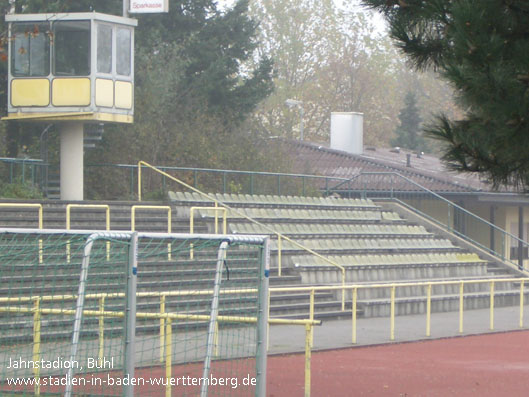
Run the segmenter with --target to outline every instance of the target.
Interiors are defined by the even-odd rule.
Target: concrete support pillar
[[[496,251],[495,242],[495,228],[491,226],[490,229],[490,247],[491,251],[495,252]],[[496,208],[493,204],[490,207],[490,213],[489,222],[494,225],[496,225],[496,219],[495,221],[496,215]]]
[[[84,143],[83,122],[66,122],[59,125],[60,135],[60,196],[61,200],[84,200],[84,182],[83,178],[84,160]]]

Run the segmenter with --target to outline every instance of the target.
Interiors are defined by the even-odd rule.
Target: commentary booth
[[[6,14],[10,35],[9,45],[8,116],[4,119],[25,119],[95,121],[129,123],[133,123],[134,63],[133,59],[134,31],[137,21],[133,19],[93,12],[89,13],[47,14]]]
[[[8,89],[7,116],[2,120],[18,120],[32,122],[55,123],[60,133],[61,146],[60,169],[61,200],[83,200],[84,190],[83,165],[84,151],[84,125],[88,123],[133,123],[134,107],[134,29],[138,21],[130,18],[92,12],[82,13],[34,14],[7,14],[6,19],[9,25]]]

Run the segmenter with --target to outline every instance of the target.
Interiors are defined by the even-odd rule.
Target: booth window
[[[103,73],[112,73],[112,27],[104,24],[99,24],[97,30],[97,71]]]
[[[13,24],[12,37],[13,54],[12,59],[12,72],[13,76],[48,76],[50,71],[49,58],[50,45],[49,34],[49,25],[46,23],[36,24],[20,23],[18,24]]]
[[[127,29],[119,28],[117,30],[117,49],[116,47],[117,57],[116,68],[117,74],[125,76],[130,76],[131,72],[131,30]]]
[[[61,21],[54,23],[54,74],[57,76],[86,76],[90,74],[90,21]]]

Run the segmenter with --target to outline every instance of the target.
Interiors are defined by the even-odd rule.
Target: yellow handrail
[[[33,362],[40,362],[40,355],[41,333],[41,317],[40,298],[36,297],[32,300],[34,301],[33,312]],[[35,380],[40,378],[40,366],[34,366],[33,371]],[[34,386],[34,392],[36,396],[40,396],[40,385],[37,381]]]
[[[214,234],[218,234],[218,212],[221,211],[223,212],[223,234],[226,235],[227,233],[227,209],[222,207],[218,207],[216,202],[214,207],[190,207],[190,234],[194,234],[194,211],[199,210],[214,211],[215,221],[215,225]],[[194,259],[194,253],[193,244],[190,244],[190,259]]]
[[[345,267],[307,247],[278,232],[274,229],[256,220],[218,200],[212,196],[199,190],[192,186],[165,172],[143,161],[138,161],[138,200],[141,201],[141,185],[142,179],[141,175],[142,165],[153,170],[187,188],[197,193],[218,205],[230,211],[230,213],[234,213],[247,220],[262,227],[265,230],[278,237],[278,275],[281,276],[282,269],[281,256],[281,239],[288,241],[295,246],[321,259],[327,263],[337,268],[341,271],[342,286],[345,286],[345,282],[346,274]],[[342,311],[345,311],[345,289],[342,292]]]
[[[38,210],[38,227],[39,229],[43,229],[43,208],[42,204],[34,203],[0,203],[0,208],[37,208]]]
[[[75,208],[90,209],[105,209],[106,225],[106,230],[110,232],[110,206],[101,204],[102,205],[96,204],[68,204],[66,207],[66,229],[69,230],[71,229],[71,209]],[[110,242],[106,242],[107,262],[110,258]],[[67,247],[67,263],[70,263],[70,244],[68,240]]]
[[[223,230],[222,234],[227,234],[227,208],[219,207],[190,207],[190,234],[194,234],[194,211],[196,210],[213,211],[215,219],[215,225],[214,234],[218,234],[218,212],[223,212]]]
[[[352,343],[356,345],[357,341],[356,335],[357,331],[356,327],[357,291],[360,289],[371,289],[390,288],[390,340],[395,340],[396,289],[404,287],[427,287],[426,306],[426,336],[431,336],[431,302],[432,296],[431,292],[433,286],[448,285],[459,285],[459,333],[463,333],[464,307],[464,286],[470,284],[479,284],[490,283],[489,294],[490,298],[489,309],[489,326],[490,330],[494,330],[494,286],[499,283],[512,282],[520,282],[519,328],[523,328],[524,324],[523,320],[524,306],[524,284],[529,278],[511,278],[493,279],[488,278],[476,280],[438,281],[415,282],[367,284],[353,284],[344,286],[330,285],[326,286],[300,287],[274,287],[269,289],[269,299],[272,292],[310,292],[311,296],[317,291],[352,290]],[[312,297],[309,302],[309,316],[313,319],[314,311],[314,300]]]
[[[38,208],[38,229],[43,229],[43,208],[42,204],[34,203],[0,203],[0,208]],[[43,244],[42,239],[39,239],[39,263],[43,263]]]
[[[66,207],[66,229],[70,231],[71,223],[71,208],[98,209],[104,209],[106,218],[106,230],[109,231],[110,229],[110,206],[102,204],[101,205],[83,204],[68,204]]]
[[[136,297],[155,297],[170,296],[174,297],[181,296],[186,296],[209,295],[213,294],[214,290],[210,289],[204,290],[193,290],[171,291],[141,292],[136,293]],[[49,295],[39,296],[40,302],[48,302],[72,300],[77,300],[78,296],[74,294],[69,294],[67,295]],[[93,293],[84,295],[84,299],[99,299],[103,297],[110,299],[122,298],[126,296],[124,292],[116,292],[112,293]],[[13,296],[11,297],[0,297],[0,303],[11,303],[13,302],[24,303],[30,302],[36,297],[32,296]],[[224,289],[220,291],[220,294],[242,294],[259,292],[257,288],[247,288],[245,289]]]
[[[310,395],[311,375],[311,369],[310,365],[313,333],[313,326],[322,323],[314,318],[314,297],[315,291],[349,290],[353,291],[352,320],[352,341],[356,344],[356,317],[357,293],[358,289],[381,288],[391,288],[391,306],[395,305],[395,292],[397,288],[422,286],[427,287],[427,336],[430,336],[431,292],[433,286],[446,285],[460,285],[460,300],[463,300],[464,285],[473,284],[490,283],[490,325],[493,330],[494,300],[494,285],[504,282],[520,282],[520,318],[519,327],[523,328],[524,290],[525,283],[529,278],[514,278],[443,281],[408,282],[401,283],[355,284],[340,286],[335,285],[327,286],[303,287],[275,287],[269,289],[270,294],[276,292],[298,292],[305,291],[310,292],[310,318],[301,320],[278,319],[272,318],[267,319],[269,324],[302,325],[306,326],[305,339],[305,396]],[[77,295],[50,295],[40,296],[0,297],[0,303],[33,303],[32,307],[5,306],[0,308],[0,313],[32,313],[34,322],[33,333],[33,356],[36,361],[40,355],[40,323],[42,314],[53,315],[75,315],[77,310],[69,309],[51,309],[42,308],[41,302],[63,300],[75,300]],[[136,313],[137,318],[164,320],[165,328],[163,343],[165,348],[164,356],[165,360],[166,376],[170,378],[172,320],[192,320],[209,321],[210,315],[175,313],[165,313],[161,308],[159,313],[150,313],[140,312]],[[190,290],[182,291],[137,292],[137,297],[157,297],[195,295],[211,294],[214,290]],[[82,315],[102,318],[124,318],[125,312],[105,311],[100,303],[99,310],[84,310]],[[258,318],[252,317],[218,315],[218,322],[236,322],[255,323]],[[124,297],[126,293],[95,293],[85,295],[88,299],[114,298]],[[390,339],[394,339],[394,325],[395,309],[391,309],[390,324]],[[239,293],[258,292],[255,288],[240,290],[224,290],[220,293]],[[462,332],[462,316],[460,322],[460,332]],[[460,305],[460,317],[464,313]],[[34,377],[41,376],[37,372]],[[39,395],[36,388],[34,394]],[[170,389],[166,389],[166,393],[170,393]]]
[[[137,209],[146,210],[162,210],[167,211],[167,217],[168,221],[167,226],[167,231],[170,235],[172,229],[172,225],[171,206],[145,205],[133,205],[131,208],[131,231],[135,231],[135,215]],[[168,260],[171,260],[171,243],[168,243]]]
[[[99,346],[98,357],[99,365],[103,366],[102,365],[104,358],[104,316],[100,316],[99,319]],[[99,298],[99,309],[102,313],[104,310],[105,300],[105,296]]]
[[[172,392],[171,388],[171,384],[170,380],[172,376],[172,322],[170,318],[165,319],[166,325],[166,329],[165,333],[166,337],[165,344],[165,349],[166,353],[165,358],[165,362],[166,386],[165,397],[171,397]]]

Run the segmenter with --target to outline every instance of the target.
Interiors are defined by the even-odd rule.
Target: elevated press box
[[[8,116],[3,119],[23,119],[37,121],[63,120],[68,121],[86,121],[132,123],[134,106],[134,27],[138,25],[136,20],[118,16],[96,13],[37,14],[16,14],[6,15],[6,20],[9,24],[9,36]]]

